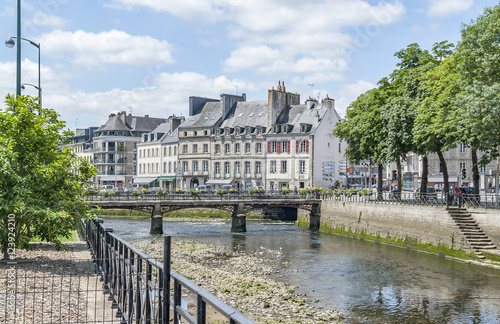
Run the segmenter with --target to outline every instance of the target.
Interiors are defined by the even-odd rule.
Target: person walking
[[[459,199],[460,199],[460,195],[461,191],[459,187],[458,186],[454,188],[454,206],[456,202],[457,206],[458,205],[460,204]]]

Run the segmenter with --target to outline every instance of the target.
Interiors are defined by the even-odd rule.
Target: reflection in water
[[[336,308],[346,315],[345,323],[500,323],[500,272],[411,251],[301,229],[289,224],[247,223],[247,233],[234,234],[230,232],[230,222],[202,223],[164,222],[164,230],[176,240],[187,239],[214,245],[224,244],[236,250],[244,249],[251,252],[267,249],[280,251],[281,262],[277,278],[299,287],[297,292],[306,294],[309,300],[319,300],[318,306],[328,309]],[[106,220],[106,224],[126,238],[149,238],[149,221],[110,221]]]

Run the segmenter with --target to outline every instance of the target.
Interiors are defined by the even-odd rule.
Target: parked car
[[[207,192],[207,193],[211,193],[212,191],[212,187],[209,185],[200,185],[196,188],[201,191],[203,190]]]
[[[228,190],[233,188],[233,186],[231,185],[224,185],[219,188],[227,191],[228,191]]]
[[[161,187],[152,187],[148,190],[151,194],[155,194],[160,191],[163,190]]]

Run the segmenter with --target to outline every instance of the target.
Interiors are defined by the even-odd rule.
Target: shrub
[[[185,193],[184,192],[182,189],[178,188],[174,191],[179,194]]]
[[[112,197],[116,195],[116,191],[114,190],[110,190],[108,193],[109,196]]]
[[[290,189],[288,188],[284,188],[281,190],[281,194],[284,195],[286,195],[290,193]]]
[[[238,191],[234,188],[230,188],[229,191],[229,193],[235,193]]]
[[[156,194],[158,195],[156,196],[163,197],[166,195],[166,192],[167,194],[166,190],[159,190]]]
[[[305,195],[309,194],[310,190],[309,192],[309,189],[305,188],[301,188],[300,190],[299,188],[299,194],[301,195]]]
[[[253,188],[249,190],[249,194],[251,195],[258,194],[262,194],[263,192],[264,191],[260,188]]]
[[[197,196],[199,193],[200,192],[196,189],[192,189],[191,191],[190,189],[190,194],[193,196]]]
[[[220,189],[216,191],[216,194],[221,196],[225,194],[226,194],[226,190],[222,189]]]
[[[141,195],[141,192],[139,191],[136,191],[132,192],[133,197],[134,196],[138,196]]]
[[[149,194],[150,191],[148,189],[144,188],[142,190],[143,195],[144,194]]]

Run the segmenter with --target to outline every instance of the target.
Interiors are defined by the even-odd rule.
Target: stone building
[[[175,115],[168,118],[168,121],[159,125],[151,132],[143,134],[141,142],[137,144],[137,168],[136,166],[137,176],[134,178],[133,185],[137,186],[152,187],[161,187],[167,189],[175,188],[175,173],[177,158],[178,133],[177,130],[178,126],[184,121],[184,117],[176,117]]]
[[[143,134],[150,133],[161,124],[168,120],[161,118],[154,118],[147,116],[133,116],[123,111],[116,114],[110,114],[108,121],[94,132],[93,147],[94,164],[98,172],[96,179],[96,186],[110,185],[117,187],[130,187],[133,178],[136,174],[137,158],[137,144],[141,142]]]

